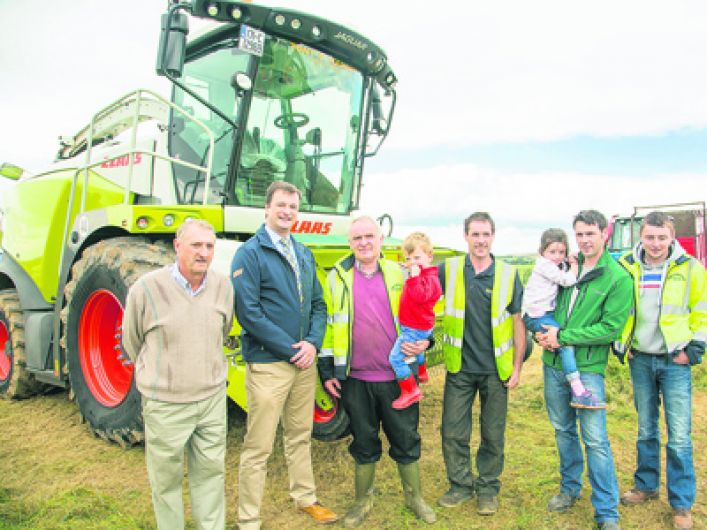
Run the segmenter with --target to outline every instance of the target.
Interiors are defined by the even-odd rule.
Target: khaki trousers
[[[160,530],[178,530],[184,528],[184,514],[182,498],[182,484],[184,472],[184,451],[187,451],[189,485],[193,520],[198,529],[223,529],[225,525],[224,459],[226,446],[227,414],[226,392],[225,388],[211,397],[193,403],[171,403],[143,398],[143,414],[145,429],[147,470],[152,490],[152,497],[157,525]]]
[[[290,495],[298,507],[311,505],[317,501],[311,461],[311,439],[315,386],[317,374],[315,366],[302,370],[287,362],[248,363],[246,373],[247,402],[248,406],[247,430],[241,454],[239,472],[239,528],[244,529],[256,529],[260,527],[260,509],[267,472],[267,462],[272,451],[278,423],[282,422],[284,451],[288,468]]]

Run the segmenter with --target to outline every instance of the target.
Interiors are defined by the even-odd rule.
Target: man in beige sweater
[[[178,229],[175,240],[176,263],[145,275],[129,290],[123,322],[123,347],[135,365],[136,385],[143,397],[143,415],[145,428],[147,469],[152,491],[153,504],[158,528],[171,530],[185,528],[182,495],[183,460],[185,447],[187,451],[192,512],[195,525],[201,529],[223,529],[225,525],[224,462],[226,443],[226,389],[227,367],[222,345],[232,326],[233,314],[233,293],[228,277],[208,269],[214,255],[215,235],[212,225],[200,220],[188,220]]]

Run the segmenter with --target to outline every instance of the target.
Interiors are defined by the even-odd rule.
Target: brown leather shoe
[[[318,501],[313,504],[305,507],[299,507],[298,509],[311,517],[315,522],[322,524],[329,524],[338,520],[338,515],[332,511],[322,506]]]
[[[673,525],[674,529],[679,530],[693,530],[693,525],[692,518],[690,510],[686,509],[679,509],[675,510],[673,518]]]
[[[620,500],[622,504],[627,505],[637,505],[658,498],[658,491],[645,491],[639,490],[634,488],[628,491],[621,496]]]

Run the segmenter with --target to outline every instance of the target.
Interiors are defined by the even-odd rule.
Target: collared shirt
[[[265,223],[264,227],[272,242],[274,247],[276,248],[281,255],[287,259],[287,257],[284,253],[284,251],[280,242],[282,239],[286,239],[293,254],[296,256],[292,239],[290,233],[286,236],[282,236],[273,230]],[[295,258],[294,262],[298,268],[300,266]]]
[[[192,297],[196,296],[203,291],[207,283],[208,273],[206,273],[201,283],[197,289],[193,290],[188,280],[183,276],[179,270],[178,263],[175,262],[172,267],[172,275],[177,283]]]
[[[355,260],[354,264],[356,269],[359,273],[367,278],[369,278],[373,277],[376,273],[380,271],[380,266],[377,260],[376,263],[376,269],[375,271],[371,273],[365,272],[363,271],[362,264],[357,260]]]

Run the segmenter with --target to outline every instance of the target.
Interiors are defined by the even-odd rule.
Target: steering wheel
[[[283,114],[274,119],[274,125],[281,129],[287,129],[293,126],[297,128],[301,127],[307,124],[310,120],[308,116],[303,113],[294,112],[289,114]]]

